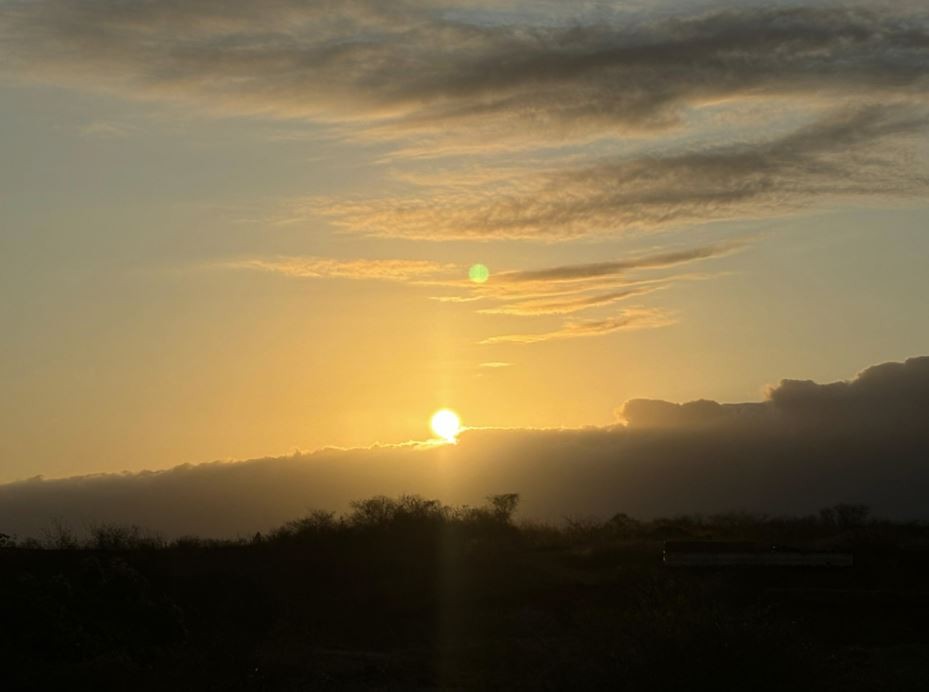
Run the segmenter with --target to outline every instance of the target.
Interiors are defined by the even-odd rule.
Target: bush
[[[385,528],[401,525],[436,525],[444,523],[449,517],[451,510],[436,500],[427,500],[415,495],[404,495],[395,500],[384,496],[379,496],[351,503],[352,510],[346,519],[348,525],[358,528]]]
[[[51,526],[43,531],[44,545],[48,548],[58,550],[73,550],[79,548],[79,541],[69,526],[65,524],[62,520],[57,518],[52,522]]]
[[[486,498],[490,506],[492,512],[495,519],[502,522],[509,523],[518,506],[520,499],[519,494],[513,493],[493,495]]]
[[[145,533],[140,527],[134,525],[126,527],[110,524],[101,524],[91,528],[90,546],[98,550],[128,550],[163,548],[164,542],[159,535]]]
[[[342,521],[336,517],[334,512],[315,510],[303,518],[291,521],[271,533],[270,540],[275,541],[313,538],[335,533],[343,526]],[[254,542],[261,542],[257,534]]]

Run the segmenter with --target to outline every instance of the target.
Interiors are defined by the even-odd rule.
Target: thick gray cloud
[[[0,5],[0,53],[7,72],[29,78],[124,91],[155,98],[181,99],[228,112],[260,112],[340,121],[355,120],[391,136],[407,131],[453,131],[465,125],[472,137],[476,126],[487,135],[553,137],[632,129],[652,130],[678,123],[685,108],[735,98],[798,96],[822,100],[925,93],[929,71],[929,24],[925,14],[904,8],[848,6],[701,9],[695,16],[665,17],[625,24],[606,15],[579,16],[567,2],[543,24],[493,2],[485,5],[499,12],[473,12],[474,3],[355,0],[275,0],[261,3],[207,0],[122,2],[118,0],[8,0]]]
[[[912,3],[756,7],[700,7],[687,13],[626,16],[578,9],[571,3],[550,3],[543,12],[531,12],[531,3],[459,3],[451,1],[305,0],[233,1],[0,0],[0,74],[13,79],[50,82],[156,100],[178,101],[221,114],[260,114],[307,119],[333,127],[349,138],[390,138],[401,151],[434,154],[539,146],[662,132],[673,125],[705,143],[656,155],[584,161],[547,170],[508,171],[501,186],[499,172],[485,169],[486,185],[431,186],[387,199],[302,201],[291,217],[322,213],[355,232],[413,238],[563,238],[786,213],[823,200],[925,196],[927,182],[909,137],[923,132],[929,88],[929,13]],[[707,106],[725,117],[741,107],[755,107],[757,138],[728,145],[709,144],[697,109]],[[771,138],[772,128],[817,116],[822,119],[789,135]]]
[[[682,405],[656,401],[630,400],[621,411],[628,425],[570,430],[473,430],[465,432],[456,446],[409,445],[344,451],[330,450],[284,458],[185,466],[165,471],[51,480],[31,480],[0,486],[0,531],[35,536],[57,516],[79,529],[97,522],[137,523],[172,535],[191,533],[220,536],[264,530],[313,508],[343,510],[350,500],[378,494],[417,493],[455,503],[479,503],[488,493],[519,492],[523,497],[523,516],[554,519],[569,515],[609,516],[620,511],[644,517],[679,513],[736,510],[776,513],[806,513],[839,501],[866,502],[884,516],[929,518],[929,356],[871,367],[849,382],[821,384],[788,380],[771,389],[765,402],[732,406],[704,400]]]
[[[929,357],[920,357],[901,362],[886,363],[868,368],[851,380],[822,384],[809,380],[782,380],[777,386],[769,387],[764,403],[722,404],[705,399],[680,405],[658,400],[630,400],[621,408],[620,417],[633,429],[683,429],[732,426],[738,429],[749,425],[771,428],[786,426],[793,431],[799,427],[820,431],[834,427],[840,432],[877,428],[903,433],[912,429],[924,429],[929,440]]]

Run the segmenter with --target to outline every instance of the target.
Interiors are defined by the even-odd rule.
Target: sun
[[[459,416],[453,411],[449,409],[441,409],[432,416],[430,424],[433,431],[436,435],[449,443],[455,443],[458,435],[461,431],[461,425]]]

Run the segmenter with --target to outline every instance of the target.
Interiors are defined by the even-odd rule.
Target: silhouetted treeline
[[[6,689],[245,689],[266,690],[599,689],[922,690],[929,684],[929,634],[924,625],[929,608],[929,526],[870,518],[866,507],[842,503],[807,517],[770,517],[739,513],[638,520],[620,513],[605,521],[574,517],[556,525],[517,522],[519,495],[494,495],[481,507],[452,507],[416,496],[376,497],[354,503],[344,515],[316,511],[267,533],[221,541],[192,537],[166,541],[135,527],[97,526],[81,537],[58,522],[37,542],[0,537],[0,592],[3,596],[0,659]],[[854,550],[854,569],[670,570],[659,565],[658,554],[662,541],[681,539],[745,540]]]
[[[0,548],[75,550],[141,550],[242,545],[254,543],[296,543],[384,532],[399,534],[440,532],[486,539],[517,538],[528,542],[625,541],[659,541],[683,538],[701,540],[749,540],[800,543],[845,547],[855,544],[896,544],[929,540],[929,522],[916,521],[904,522],[871,517],[866,504],[839,503],[808,516],[772,516],[738,511],[706,515],[681,515],[641,521],[621,512],[606,520],[584,517],[567,517],[559,524],[514,521],[520,500],[517,493],[489,496],[484,507],[453,507],[410,494],[394,498],[378,496],[352,503],[350,511],[342,515],[327,511],[312,511],[265,534],[221,540],[186,536],[169,541],[141,527],[99,524],[80,531],[62,521],[54,521],[39,538],[20,540],[0,532]]]

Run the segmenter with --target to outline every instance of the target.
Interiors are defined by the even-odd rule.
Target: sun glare
[[[455,443],[457,437],[461,430],[461,425],[459,417],[456,413],[448,409],[443,409],[436,412],[431,419],[431,427],[435,435],[450,443]]]

